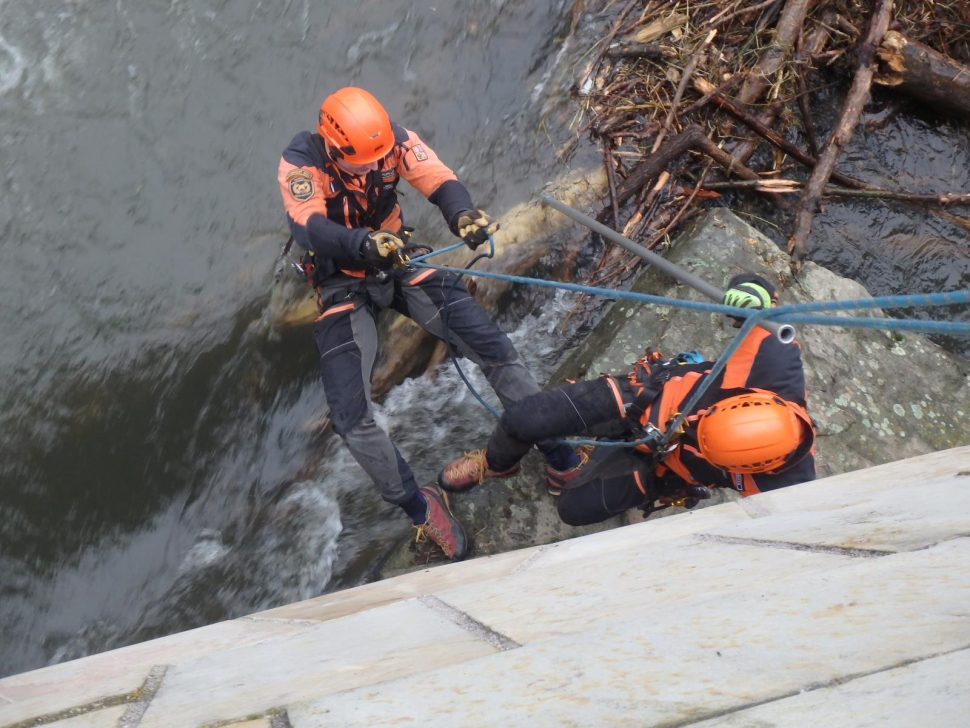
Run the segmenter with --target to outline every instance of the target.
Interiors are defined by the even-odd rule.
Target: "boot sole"
[[[442,499],[445,505],[447,511],[454,521],[461,536],[461,541],[464,547],[455,556],[450,557],[450,561],[455,562],[464,560],[470,552],[471,548],[471,541],[462,525],[454,514],[451,508],[447,492],[442,491]]]
[[[447,493],[442,489],[441,496],[446,510],[453,520],[461,537],[460,539],[456,538],[456,542],[460,541],[464,545],[455,556],[449,557],[445,554],[445,557],[451,562],[456,562],[464,560],[470,553],[472,544],[471,540],[464,528],[453,512],[450,505],[450,500]],[[438,545],[439,550],[442,547]]]

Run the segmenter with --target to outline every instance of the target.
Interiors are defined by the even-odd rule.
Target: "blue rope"
[[[481,258],[493,258],[495,251],[494,238],[488,234],[488,252],[476,255],[464,269],[453,269],[457,274],[446,295],[440,312],[445,344],[453,365],[459,376],[467,388],[480,404],[497,419],[502,416],[487,403],[467,377],[459,363],[450,339],[450,331],[448,325],[448,313],[447,309],[450,304],[451,296],[464,274],[470,273],[470,266],[474,265]],[[465,245],[464,240],[435,252],[409,260],[411,264],[417,263],[419,267],[435,268],[436,267],[420,263],[421,259],[437,253],[442,253]]]
[[[667,429],[662,440],[663,446],[667,445],[679,430],[684,422],[720,373],[726,366],[729,359],[737,350],[747,336],[765,316],[759,315],[751,315],[742,325],[738,333],[717,359],[709,372],[701,381],[694,393],[683,407],[681,411]],[[763,314],[768,311],[758,311],[757,314]]]
[[[938,293],[895,295],[838,301],[813,302],[798,304],[787,304],[773,308],[771,318],[781,314],[811,312],[833,310],[855,310],[877,308],[903,308],[948,305],[970,302],[970,288],[955,291]]]
[[[412,264],[418,263],[429,258],[466,246],[463,240],[459,242],[441,249],[432,251],[428,253],[409,258],[409,262]],[[494,243],[492,254],[494,255]]]
[[[911,319],[879,318],[857,318],[834,316],[800,316],[804,313],[829,310],[857,310],[888,307],[895,308],[922,307],[970,303],[970,289],[941,293],[898,295],[840,301],[816,302],[777,306],[763,313],[757,310],[732,307],[717,303],[685,300],[628,291],[624,291],[483,271],[428,264],[419,262],[418,266],[464,275],[464,274],[522,284],[552,288],[685,309],[718,313],[746,319],[758,314],[759,318],[775,320],[786,323],[804,323],[859,328],[970,335],[970,323],[926,321]]]
[[[745,319],[737,334],[718,358],[677,417],[668,428],[661,443],[666,446],[748,335],[761,321],[771,320],[793,324],[810,324],[848,328],[888,330],[958,335],[970,335],[970,323],[930,321],[879,317],[861,318],[842,316],[810,315],[816,312],[863,310],[877,308],[900,308],[923,307],[970,303],[970,288],[948,292],[885,296],[851,300],[787,304],[763,310],[737,308],[715,303],[691,301],[660,296],[483,271],[434,265],[421,262],[430,256],[460,247],[462,242],[411,260],[416,266],[455,273],[458,277],[469,275],[528,285],[552,288],[685,309],[719,313]],[[633,447],[647,442],[649,438],[634,441],[613,441],[578,439],[559,440],[571,445],[592,445],[602,447]],[[453,355],[454,364],[464,383],[480,403],[498,419],[499,414],[485,402],[466,377]],[[489,235],[490,253],[484,257],[494,256],[494,242]]]
[[[783,322],[783,323],[820,325],[847,328],[854,328],[959,335],[970,335],[970,323],[946,321],[925,321],[910,319],[882,318],[856,318],[848,317],[794,314],[789,314],[778,317],[774,316],[765,317]]]
[[[673,305],[683,308],[746,317],[749,310],[732,307],[717,303],[683,300],[633,292],[587,286],[569,283],[548,281],[541,279],[510,275],[480,270],[475,271],[447,266],[440,266],[419,262],[417,266],[455,273],[500,280],[516,283],[559,289],[582,293],[587,293],[619,299],[625,299],[658,305]]]

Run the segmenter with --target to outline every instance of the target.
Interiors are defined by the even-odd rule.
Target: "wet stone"
[[[820,478],[970,443],[970,423],[963,413],[970,398],[970,366],[919,335],[804,325],[796,330],[805,363],[809,410],[819,429],[815,454]],[[795,283],[790,276],[788,254],[724,207],[704,214],[677,239],[666,258],[721,288],[737,273],[750,272],[764,276],[778,288],[781,304],[870,297],[861,285],[808,262]],[[556,385],[566,379],[591,378],[605,372],[625,373],[649,345],[669,355],[695,349],[714,360],[737,333],[725,316],[619,300],[552,376],[546,386]],[[470,492],[450,498],[455,512],[474,541],[472,555],[482,555],[553,542],[640,520],[638,510],[591,528],[573,528],[560,523],[553,499],[546,492],[542,461],[536,452],[527,456],[520,474],[508,480],[487,482]],[[707,299],[652,268],[641,273],[631,288],[636,292],[693,300]],[[443,561],[430,546],[404,546],[394,549],[381,574],[394,575]],[[735,493],[724,491],[700,506],[708,507],[736,499]],[[660,517],[684,512],[680,509],[666,509]],[[854,315],[884,316],[879,310]],[[877,380],[868,377],[874,370],[880,374]]]
[[[809,410],[820,430],[816,450],[819,478],[970,443],[970,423],[962,414],[970,395],[967,378],[970,366],[919,335],[804,325],[796,330],[805,363]],[[666,258],[722,288],[736,273],[749,272],[764,276],[778,288],[781,304],[870,297],[864,287],[810,262],[805,264],[797,282],[790,279],[788,255],[726,208],[719,208],[704,215],[678,238]],[[638,355],[649,345],[669,355],[695,348],[713,360],[737,332],[724,317],[673,308],[661,317],[655,307],[620,300],[559,370],[551,381],[628,370],[631,362],[629,346],[619,344],[620,339],[639,341]],[[642,293],[705,301],[699,294],[652,269],[645,270],[631,288]],[[866,374],[878,370],[880,379],[874,382]],[[884,316],[877,311],[859,315]]]

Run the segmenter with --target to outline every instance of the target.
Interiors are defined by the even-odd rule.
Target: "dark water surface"
[[[279,153],[297,131],[313,127],[322,96],[344,84],[364,85],[382,100],[394,118],[419,132],[468,184],[478,204],[497,212],[517,202],[550,175],[551,143],[537,129],[533,96],[563,28],[563,0],[436,2],[201,0],[87,2],[0,0],[0,358],[0,676],[302,598],[355,581],[365,563],[408,527],[404,519],[380,502],[372,486],[342,449],[312,428],[323,404],[311,338],[304,328],[272,337],[262,324],[275,262],[285,231],[276,178]],[[463,395],[446,378],[435,408],[423,397],[411,411],[406,387],[381,412],[422,478],[433,474]],[[434,244],[449,240],[438,211],[410,191],[403,202],[410,221]],[[464,405],[469,428],[485,431],[485,416]],[[542,344],[529,341],[532,359],[542,358]]]
[[[850,198],[827,203],[813,226],[812,260],[840,274],[859,281],[874,295],[951,291],[970,286],[970,230],[927,208],[893,201]],[[870,104],[857,132],[840,161],[839,170],[884,188],[915,193],[970,192],[970,125],[965,121],[943,121],[922,115],[923,110],[908,104],[900,105],[885,91]],[[905,316],[970,320],[970,306],[895,312]],[[970,358],[970,340],[964,337],[940,340],[948,348]],[[963,217],[970,226],[970,205],[948,207],[945,211]]]
[[[966,226],[955,223],[944,214],[934,214],[939,206],[924,206],[892,200],[826,197],[821,211],[814,216],[808,258],[840,275],[861,282],[873,296],[948,291],[970,287],[970,205],[951,206],[942,211],[964,218]],[[930,111],[892,92],[876,88],[848,145],[840,156],[836,168],[843,173],[887,190],[924,194],[970,191],[970,124],[967,120],[935,118]],[[761,202],[755,206],[764,219],[748,218],[784,248],[791,230],[791,219],[777,213],[776,209]],[[834,123],[842,102],[839,87],[816,94],[813,106],[821,140]],[[970,321],[970,306],[894,311],[894,315]],[[970,358],[970,341],[965,337],[942,337],[936,341],[956,353]],[[808,174],[792,162],[784,177],[803,180]],[[805,149],[808,144],[792,129],[790,138]],[[731,199],[750,208],[751,195]]]
[[[354,585],[374,559],[409,530],[405,517],[384,503],[342,446],[314,426],[324,404],[312,342],[306,327],[273,332],[267,323],[274,259],[286,234],[275,176],[279,153],[296,131],[312,127],[323,95],[353,82],[373,90],[396,119],[417,130],[466,181],[479,204],[500,214],[561,170],[551,160],[564,134],[537,121],[556,89],[545,79],[552,66],[569,67],[560,43],[572,1],[532,0],[310,2],[305,0],[0,1],[0,311],[0,554],[0,676]],[[922,211],[867,200],[830,204],[814,223],[815,260],[864,283],[874,293],[948,289],[970,283],[968,233]],[[970,152],[965,127],[886,113],[876,104],[840,169],[917,191],[970,189]],[[447,367],[435,381],[413,379],[394,389],[377,413],[422,479],[432,476],[446,456],[481,439],[492,423]],[[568,343],[556,331],[574,299],[524,297],[502,321],[539,376],[551,369]],[[450,241],[437,211],[412,192],[404,198],[405,212],[431,244]]]

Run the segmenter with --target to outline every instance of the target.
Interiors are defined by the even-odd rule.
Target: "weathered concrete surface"
[[[810,412],[821,429],[816,452],[820,477],[970,443],[970,366],[920,336],[826,327],[803,327],[797,331],[806,369]],[[742,270],[761,274],[778,286],[782,303],[869,297],[863,286],[807,262],[797,282],[790,279],[789,258],[768,239],[725,208],[707,213],[679,237],[667,258],[720,287]],[[650,307],[629,301],[618,301],[551,379],[550,384],[569,378],[592,377],[604,372],[626,372],[648,345],[670,354],[695,348],[713,359],[737,332],[724,317],[679,309]],[[535,453],[525,460],[522,474],[506,481],[493,481],[469,493],[452,497],[453,509],[475,539],[475,555],[492,554],[528,545],[548,543],[621,524],[620,517],[594,528],[574,529],[560,523],[553,499],[546,494],[542,462]],[[698,294],[657,271],[648,268],[634,284],[634,291],[703,301]],[[384,567],[385,576],[403,572],[438,558],[430,550],[411,547],[398,548]],[[722,489],[702,505],[709,507],[734,498],[734,493]],[[625,518],[638,521],[640,513],[632,510]]]
[[[938,658],[914,663],[854,680],[846,684],[827,687],[802,695],[798,695],[698,724],[696,728],[747,728],[792,725],[790,726],[827,725],[843,728],[912,728],[916,726],[957,726],[966,724],[970,715],[970,652],[963,650]]]
[[[0,728],[41,724],[64,728],[216,728],[309,728],[412,725],[473,726],[832,726],[965,726],[970,704],[970,540],[964,528],[970,446],[833,477],[653,522],[640,523],[555,544],[441,567],[71,662],[0,680]],[[837,528],[847,529],[849,540],[832,540]],[[900,505],[914,504],[907,520]]]

